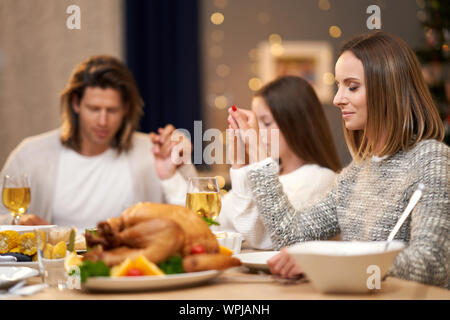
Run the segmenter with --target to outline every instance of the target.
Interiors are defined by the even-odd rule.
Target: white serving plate
[[[136,291],[160,289],[175,288],[204,283],[218,277],[224,270],[210,270],[208,271],[197,272],[178,274],[174,274],[159,276],[147,276],[125,277],[89,277],[84,285],[83,283],[83,289],[95,291]]]
[[[12,267],[0,267],[0,288],[3,289],[8,288],[12,286],[19,281],[27,279],[31,277],[39,275],[39,271],[35,269],[24,267],[19,267],[16,266]]]
[[[370,278],[374,273],[374,267],[378,268],[380,281],[384,278],[398,253],[405,247],[405,243],[394,240],[389,245],[388,249],[384,252],[386,241],[310,241],[294,245],[288,248],[288,254],[292,256],[296,262],[310,280],[312,284],[318,291],[326,293],[362,293],[371,291],[375,288],[369,288],[368,282],[372,283]]]
[[[239,254],[235,255],[234,256],[240,260],[242,264],[243,265],[249,268],[262,270],[269,271],[269,266],[267,265],[267,261],[275,255],[279,253],[279,251],[262,251],[260,252],[256,252]]]
[[[25,267],[32,268],[38,270],[39,270],[39,266],[37,261],[33,262],[0,262],[0,267]]]

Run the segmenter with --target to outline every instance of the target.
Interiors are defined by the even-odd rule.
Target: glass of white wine
[[[28,177],[26,174],[19,174],[14,176],[10,175],[5,175],[4,177],[2,193],[2,200],[5,207],[10,210],[11,214],[13,217],[12,224],[15,225],[19,224],[20,217],[25,213],[29,205],[31,200],[30,185]]]
[[[186,207],[190,209],[203,218],[206,218],[214,220],[219,216],[221,208],[221,201],[220,192],[217,179],[214,177],[190,177],[188,184],[188,188],[186,200]]]

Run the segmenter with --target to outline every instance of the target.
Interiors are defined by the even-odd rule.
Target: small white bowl
[[[235,254],[239,254],[241,251],[241,246],[243,239],[243,238],[242,234],[234,232],[224,231],[216,231],[212,232],[216,235],[217,240],[219,244],[232,250],[233,250],[233,255]]]
[[[356,293],[369,292],[377,288],[377,282],[374,277],[379,277],[378,284],[383,279],[398,254],[405,246],[404,242],[394,240],[389,244],[388,249],[384,252],[386,241],[375,241],[371,242],[355,241],[311,241],[297,244],[288,248],[288,254],[292,256],[316,289],[321,292],[328,293]]]

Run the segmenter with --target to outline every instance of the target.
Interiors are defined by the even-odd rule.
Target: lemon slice
[[[126,275],[131,267],[132,269],[133,267],[133,263],[131,259],[130,258],[126,258],[122,263],[111,268],[110,275],[113,277],[127,276]]]
[[[82,263],[82,257],[77,255],[75,252],[70,252],[66,257],[64,263],[64,267],[66,272],[68,272],[75,266],[80,266]]]
[[[67,247],[65,242],[64,241],[60,241],[54,246],[52,254],[52,259],[60,259],[65,257],[66,255]]]
[[[224,246],[220,245],[219,246],[219,253],[225,255],[232,256],[233,252],[234,251]]]
[[[44,258],[48,259],[52,259],[53,249],[53,245],[49,244],[51,243],[46,243],[48,244],[45,244],[44,250],[43,252]]]
[[[216,176],[217,181],[218,183],[219,189],[223,189],[226,183],[226,182],[223,176]]]
[[[163,275],[165,274],[157,265],[152,262],[147,260],[144,256],[140,255],[134,262],[134,267],[142,271],[143,274],[148,276],[153,275]]]

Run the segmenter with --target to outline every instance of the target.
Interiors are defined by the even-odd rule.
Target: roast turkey
[[[180,206],[147,202],[141,202],[127,209],[118,217],[113,218],[98,223],[96,235],[90,233],[86,234],[86,240],[88,247],[93,248],[84,255],[85,260],[97,261],[102,259],[109,267],[119,264],[127,258],[133,259],[140,255],[144,255],[150,262],[159,263],[174,255],[179,255],[185,258],[189,257],[184,264],[186,272],[200,271],[212,269],[220,269],[240,265],[240,260],[219,254],[219,246],[216,238],[206,223],[194,212],[184,207]],[[205,247],[205,253],[197,259],[202,259],[202,263],[196,264],[197,258],[191,255],[192,248],[199,245]]]

